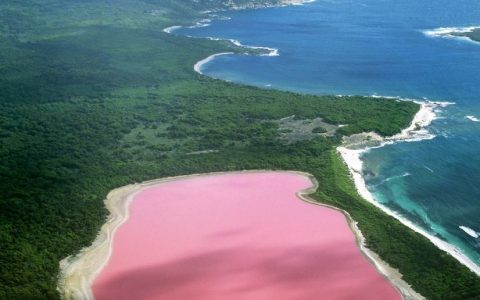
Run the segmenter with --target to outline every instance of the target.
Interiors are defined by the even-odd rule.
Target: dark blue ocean
[[[202,71],[209,76],[252,85],[318,94],[343,94],[399,96],[407,98],[439,100],[457,103],[440,110],[438,117],[429,128],[436,138],[419,142],[404,142],[371,150],[363,156],[365,168],[375,175],[366,178],[369,189],[379,201],[436,235],[452,243],[480,266],[480,238],[473,237],[480,231],[480,122],[474,122],[464,117],[471,115],[480,118],[480,44],[456,39],[427,37],[421,30],[444,27],[480,25],[480,4],[478,0],[437,1],[399,0],[318,0],[317,2],[301,6],[222,12],[231,20],[217,20],[207,27],[181,29],[175,33],[203,37],[236,39],[244,44],[279,48],[280,57],[234,55],[222,56],[205,65]],[[458,226],[465,226],[475,231],[468,234]]]

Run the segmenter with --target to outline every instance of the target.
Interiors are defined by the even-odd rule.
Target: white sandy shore
[[[427,238],[440,249],[448,253],[478,275],[480,275],[480,267],[464,254],[456,247],[437,237],[432,235],[412,222],[375,200],[373,196],[368,189],[365,181],[363,177],[363,163],[361,159],[362,154],[372,148],[368,148],[352,150],[342,146],[337,148],[338,151],[347,165],[358,192],[362,197],[391,216],[395,218],[408,227]],[[452,103],[440,102],[423,102],[419,111],[415,116],[410,126],[399,134],[391,137],[385,138],[379,147],[396,142],[403,141],[417,141],[436,137],[430,134],[426,128],[436,117],[435,111],[438,107],[442,107]]]
[[[219,53],[211,55],[195,63],[194,68],[195,71],[200,74],[203,74],[201,70],[203,65],[209,62],[218,56],[227,55],[233,54],[233,52],[222,52],[224,53]]]
[[[163,32],[171,34],[169,33],[171,33],[175,30],[182,28],[182,26],[175,25],[177,26],[171,26],[163,29]]]
[[[272,172],[288,172],[298,174],[309,178],[314,183],[312,187],[297,194],[299,198],[309,203],[327,207],[342,212],[346,217],[349,225],[355,235],[357,243],[361,251],[371,262],[397,289],[404,299],[425,299],[417,293],[402,279],[402,275],[397,270],[392,268],[377,255],[365,246],[365,238],[358,228],[357,224],[347,212],[334,207],[316,202],[310,196],[318,187],[318,183],[311,174],[301,172],[287,171],[254,170],[252,171],[224,172],[201,174],[164,178],[126,186],[112,190],[104,201],[110,215],[92,245],[81,250],[77,255],[67,257],[60,262],[60,274],[57,288],[63,299],[94,299],[91,287],[96,277],[107,263],[112,253],[113,240],[116,230],[129,218],[129,207],[136,194],[148,187],[171,181],[203,176],[219,175],[241,173]]]
[[[60,269],[57,289],[63,299],[83,300],[94,299],[91,287],[95,278],[107,263],[111,255],[113,239],[116,231],[129,217],[129,207],[136,194],[142,190],[151,186],[183,178],[193,177],[202,175],[196,174],[194,175],[164,178],[125,186],[110,191],[104,202],[107,209],[110,213],[105,224],[101,228],[99,233],[91,246],[81,249],[79,253],[73,256],[67,257],[60,262]]]
[[[129,185],[111,191],[108,195],[104,202],[110,214],[106,222],[102,227],[99,233],[91,246],[82,249],[77,255],[67,257],[60,262],[60,266],[59,279],[57,289],[63,299],[94,299],[91,287],[94,279],[106,264],[111,254],[112,248],[112,241],[116,231],[128,218],[129,211],[128,208],[136,192],[139,191],[142,185]]]

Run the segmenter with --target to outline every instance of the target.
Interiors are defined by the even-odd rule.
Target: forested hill
[[[243,51],[227,43],[169,35],[161,30],[167,26],[192,23],[204,17],[201,11],[248,5],[251,1],[132,0],[8,0],[0,3],[0,299],[56,299],[60,297],[56,289],[59,261],[91,243],[106,217],[103,201],[109,190],[123,185],[160,177],[214,171],[249,169],[282,169],[306,171],[314,174],[321,184],[315,198],[349,211],[366,236],[369,246],[393,266],[398,268],[417,291],[433,299],[466,299],[480,295],[480,283],[477,277],[432,244],[359,198],[335,150],[343,135],[365,131],[374,131],[386,135],[394,134],[409,124],[419,105],[413,103],[361,97],[321,97],[247,87],[211,79],[193,72],[194,62],[219,51]],[[319,117],[331,124],[344,124],[332,135],[313,134],[308,138],[291,143],[283,139],[278,120],[291,115],[306,121]],[[266,3],[255,1],[261,7]]]

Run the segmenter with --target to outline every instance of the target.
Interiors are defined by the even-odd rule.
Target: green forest
[[[161,177],[205,172],[253,169],[296,170],[312,173],[319,182],[319,188],[312,198],[348,211],[364,233],[369,247],[404,275],[404,279],[417,291],[430,299],[480,299],[480,279],[449,255],[364,200],[357,193],[346,168],[335,149],[341,142],[342,136],[372,130],[383,135],[393,135],[409,125],[419,106],[414,103],[379,98],[322,96],[306,95],[239,85],[209,78],[192,71],[195,62],[217,52],[232,51],[240,54],[245,50],[227,42],[196,39],[168,34],[161,30],[167,26],[189,24],[203,18],[202,11],[243,6],[263,6],[281,1],[247,0],[228,1],[213,0],[11,0],[0,3],[0,299],[60,299],[56,286],[60,260],[75,253],[92,242],[108,214],[102,202],[110,190],[128,184]],[[333,125],[346,124],[330,136],[321,136],[289,143],[281,139],[277,120],[293,115],[299,120],[318,118]]]

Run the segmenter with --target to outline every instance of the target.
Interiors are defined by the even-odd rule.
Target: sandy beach
[[[256,174],[269,171],[245,171],[243,172],[237,172],[206,174],[198,174],[194,175],[160,179],[127,186],[111,191],[105,201],[105,204],[110,212],[107,222],[103,226],[97,238],[91,246],[82,250],[78,255],[64,259],[61,263],[61,273],[58,288],[62,296],[66,299],[93,299],[92,284],[99,273],[105,266],[112,254],[112,242],[116,231],[129,217],[129,208],[134,197],[143,190],[163,183],[205,176],[228,174]],[[382,275],[386,277],[396,288],[401,294],[404,299],[424,299],[412,290],[407,283],[403,281],[398,271],[391,268],[374,253],[365,247],[365,241],[363,236],[356,226],[356,224],[346,212],[340,210],[346,217],[349,225],[355,236],[356,242],[361,251]],[[323,206],[337,210],[336,208],[320,204],[312,200],[308,195],[318,188],[316,181],[308,174],[296,172],[282,172],[298,174],[310,178],[314,186],[297,193],[298,197],[309,203]]]
[[[444,102],[421,102],[421,108],[415,116],[410,126],[395,136],[384,138],[380,137],[376,146],[353,149],[346,145],[337,148],[338,153],[341,155],[349,170],[356,187],[358,193],[365,199],[391,216],[394,217],[406,226],[427,238],[440,249],[448,253],[478,275],[480,275],[480,267],[458,249],[454,246],[430,234],[426,231],[375,200],[373,196],[368,189],[365,181],[363,177],[363,163],[361,159],[362,154],[373,148],[381,147],[387,144],[404,141],[408,142],[434,138],[435,136],[429,133],[426,128],[436,117],[435,110],[441,107],[452,104]]]
[[[162,31],[169,34],[173,32],[173,31],[178,29],[183,27],[181,26],[175,25],[177,26],[171,26],[163,29]]]
[[[195,71],[200,74],[203,74],[201,70],[203,65],[209,62],[218,56],[227,55],[233,54],[233,52],[222,52],[224,53],[219,53],[211,55],[195,63],[194,68]]]

